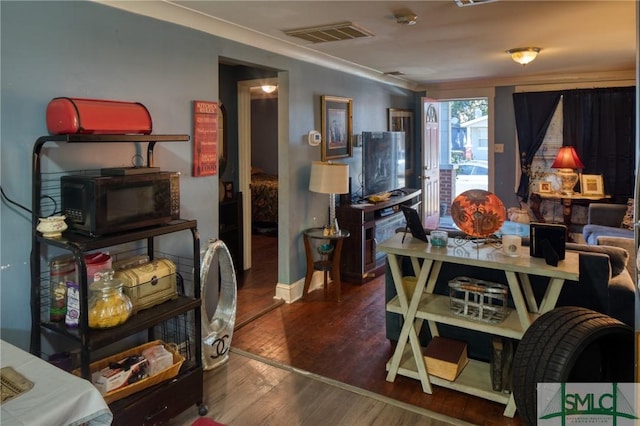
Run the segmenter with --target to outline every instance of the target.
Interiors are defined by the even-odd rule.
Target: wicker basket
[[[106,367],[112,362],[117,362],[129,356],[136,355],[140,355],[147,348],[161,344],[173,355],[173,365],[152,376],[126,386],[115,389],[103,395],[104,400],[109,404],[120,399],[124,398],[137,392],[177,376],[178,373],[185,359],[177,350],[174,344],[167,344],[160,340],[156,340],[147,343],[92,363],[90,365],[91,374]],[[78,376],[81,375],[80,369],[76,369],[72,373]]]

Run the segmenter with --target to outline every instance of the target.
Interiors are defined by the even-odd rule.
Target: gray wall
[[[281,223],[286,224],[279,242],[279,283],[290,284],[304,277],[305,261],[300,231],[312,225],[312,216],[326,217],[327,198],[307,191],[311,161],[320,159],[319,148],[310,148],[306,141],[308,130],[320,128],[320,95],[348,96],[354,100],[354,134],[366,130],[386,130],[386,108],[409,108],[417,106],[416,93],[294,60],[178,26],[135,15],[90,2],[0,2],[1,28],[1,161],[0,182],[5,193],[12,199],[31,209],[31,152],[35,139],[46,134],[45,109],[48,101],[57,96],[82,97],[139,101],[148,107],[153,118],[154,133],[192,134],[192,100],[219,100],[218,57],[231,58],[280,70],[279,115],[287,118],[288,125],[279,128],[279,174],[286,181],[282,188],[284,195],[280,201]],[[30,214],[3,202],[0,211],[1,244],[0,249],[1,337],[27,350],[29,329],[29,261],[31,228]],[[198,220],[201,241],[217,236],[218,177],[191,178],[191,144],[163,144],[156,149],[156,162],[162,169],[181,171],[182,216]],[[125,165],[145,147],[80,145],[58,147],[53,144],[45,150],[51,171]],[[160,249],[183,255],[190,253],[187,238],[162,239]],[[347,159],[356,168],[358,158]]]

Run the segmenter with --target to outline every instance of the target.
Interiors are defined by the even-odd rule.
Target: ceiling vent
[[[385,75],[398,76],[404,75],[404,73],[400,71],[392,71],[388,72],[384,72],[383,74]]]
[[[346,40],[364,37],[370,37],[374,35],[373,33],[351,22],[343,22],[341,23],[321,26],[295,29],[291,30],[285,30],[284,33],[289,36],[297,37],[314,43],[318,43],[335,41]]]
[[[454,0],[457,6],[461,7],[478,5],[481,4],[493,2],[498,0]]]

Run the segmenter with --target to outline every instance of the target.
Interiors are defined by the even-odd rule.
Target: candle
[[[518,256],[518,253],[521,246],[521,237],[516,235],[502,235],[502,250],[505,255],[510,256]]]

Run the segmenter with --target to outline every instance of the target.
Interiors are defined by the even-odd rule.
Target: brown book
[[[491,373],[492,387],[494,391],[502,391],[503,387],[503,382],[504,348],[502,337],[498,336],[493,336],[491,344],[492,348],[491,357]]]
[[[423,354],[425,359],[428,373],[435,376],[451,381],[455,380],[465,366],[468,362],[467,353],[467,346],[465,342],[447,338],[436,336],[430,342],[424,350]]]

